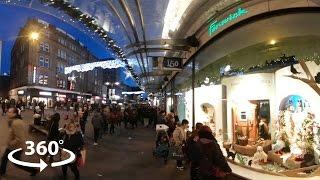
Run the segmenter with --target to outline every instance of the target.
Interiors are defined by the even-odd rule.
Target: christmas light
[[[102,61],[90,63],[82,64],[77,65],[68,67],[65,68],[65,74],[69,74],[73,71],[81,72],[85,72],[90,71],[97,67],[100,67],[104,69],[111,69],[123,67],[125,66],[125,64],[119,60],[109,60],[107,61]]]

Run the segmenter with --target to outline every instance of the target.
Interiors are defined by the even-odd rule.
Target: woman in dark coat
[[[199,138],[196,145],[195,145],[189,149],[189,157],[193,164],[199,166],[200,178],[202,180],[209,180],[216,179],[214,180],[222,179],[228,174],[232,172],[232,171],[223,155],[219,145],[213,135],[211,129],[207,126],[202,126],[198,132]]]
[[[76,155],[76,159],[75,161],[68,164],[62,166],[62,169],[64,178],[66,178],[67,174],[67,172],[68,166],[74,174],[76,180],[80,180],[80,176],[77,164],[77,160],[80,156],[81,158],[81,150],[82,150],[84,145],[84,141],[82,135],[80,131],[77,131],[77,129],[76,125],[72,122],[66,125],[66,131],[63,139],[64,141],[63,145],[62,147],[71,151]]]

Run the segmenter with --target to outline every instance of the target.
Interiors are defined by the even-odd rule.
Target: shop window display
[[[319,132],[319,128],[316,123],[314,114],[310,110],[310,106],[307,100],[300,96],[296,95],[286,97],[281,103],[280,106],[280,115],[278,120],[276,124],[277,128],[274,137],[273,151],[268,153],[273,154],[272,157],[282,165],[289,169],[293,169],[311,166],[319,163],[318,155],[316,152],[319,147],[319,138],[316,132]]]

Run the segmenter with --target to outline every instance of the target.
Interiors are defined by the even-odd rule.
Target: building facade
[[[21,30],[15,43],[11,53],[11,69],[10,98],[17,99],[21,99],[26,102],[43,101],[49,108],[57,101],[87,101],[93,94],[101,96],[103,82],[102,75],[102,70],[98,69],[90,72],[82,73],[76,72],[66,75],[64,72],[65,67],[99,60],[91,54],[81,42],[77,41],[74,37],[63,30],[52,25],[44,21],[37,19],[30,19]],[[30,33],[38,32],[39,37],[35,38],[30,38]]]

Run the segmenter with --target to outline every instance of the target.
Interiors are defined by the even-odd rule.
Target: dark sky
[[[106,49],[102,43],[98,39],[94,39],[82,32],[76,28],[64,22],[57,18],[52,16],[29,8],[7,5],[0,5],[0,39],[3,43],[2,56],[2,63],[0,71],[1,74],[6,73],[10,74],[10,53],[17,35],[18,35],[20,28],[24,26],[29,18],[36,18],[41,19],[60,28],[64,30],[73,36],[85,45],[94,55],[100,59],[112,58],[111,54]],[[122,81],[126,84],[131,86],[135,86],[135,82],[131,78],[125,79],[121,69],[120,76]]]

